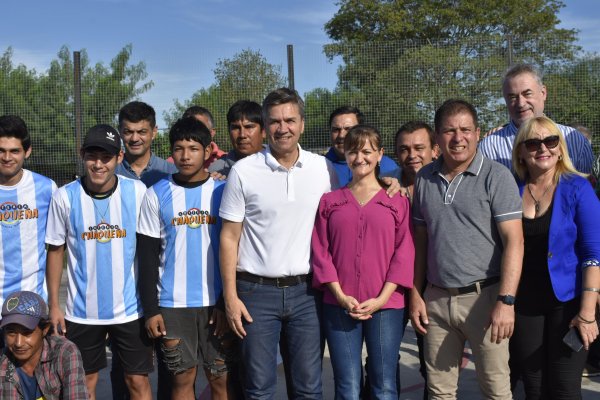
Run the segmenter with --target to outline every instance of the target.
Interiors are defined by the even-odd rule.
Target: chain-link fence
[[[600,58],[557,43],[541,43],[536,40],[514,43],[508,37],[486,36],[455,43],[415,41],[338,45],[303,47],[294,49],[295,87],[304,87],[302,80],[309,75],[332,69],[331,57],[343,61],[338,70],[337,83],[334,89],[316,88],[302,90],[306,105],[306,124],[301,143],[305,148],[321,151],[329,146],[328,118],[331,111],[341,105],[355,105],[365,113],[368,122],[381,130],[388,153],[391,154],[393,137],[399,126],[412,119],[420,119],[431,123],[435,109],[446,99],[459,97],[471,102],[478,108],[482,132],[509,122],[501,91],[501,76],[511,63],[531,62],[542,70],[548,91],[546,114],[561,124],[582,125],[600,134]],[[34,145],[33,154],[26,167],[54,178],[61,185],[77,174],[77,164],[74,73],[71,54],[60,54],[44,74],[11,63],[9,51],[0,60],[0,114],[18,114],[26,121],[30,129]],[[141,98],[154,90],[148,81],[160,79],[145,74],[141,65],[128,65],[127,48],[103,70],[87,65],[84,58],[81,86],[82,122],[83,131],[97,123],[116,123],[117,110],[128,101]],[[236,90],[227,92],[215,85],[201,90],[202,105],[213,111],[218,133],[216,141],[221,148],[229,149],[225,116],[226,109],[236,100],[244,98],[261,102],[261,94],[273,89],[273,79],[260,88],[261,76],[256,76],[257,82],[244,88],[244,82],[238,82]],[[178,108],[174,102],[171,109],[156,110],[169,124],[189,99],[182,94]],[[288,69],[283,56],[276,60],[268,54],[264,57],[285,82]],[[161,156],[168,157],[168,146],[163,136],[156,144],[155,151]],[[174,65],[186,57],[171,57]],[[596,151],[600,143],[595,137],[593,144]],[[285,54],[286,50],[283,45],[280,53]]]

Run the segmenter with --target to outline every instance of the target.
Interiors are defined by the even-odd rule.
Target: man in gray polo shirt
[[[415,329],[425,335],[425,358],[427,369],[429,394],[431,399],[450,398],[456,396],[459,369],[465,341],[469,341],[472,349],[480,387],[485,398],[511,399],[508,359],[508,339],[512,335],[514,322],[514,299],[520,276],[523,254],[523,240],[521,222],[521,201],[516,183],[507,168],[484,157],[476,150],[480,132],[474,107],[463,100],[448,100],[436,111],[435,120],[436,139],[442,154],[438,160],[422,168],[417,175],[413,200],[413,215],[415,226],[415,282],[410,294],[410,318]],[[426,276],[428,283],[423,294],[420,290]]]

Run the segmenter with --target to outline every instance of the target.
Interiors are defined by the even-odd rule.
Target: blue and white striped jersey
[[[24,290],[33,291],[47,300],[47,295],[45,281],[46,259],[45,234],[49,207],[52,195],[57,188],[55,182],[46,177],[24,169],[21,179],[15,186],[0,186],[0,302],[4,303],[4,298],[12,292]]]
[[[65,318],[73,322],[94,325],[105,325],[129,322],[139,318],[143,314],[137,291],[136,228],[142,201],[146,190],[145,185],[140,181],[118,175],[118,184],[114,193],[109,197],[101,200],[93,198],[86,194],[79,179],[58,189],[52,200],[48,220],[46,243],[53,245],[67,244],[68,285],[69,284]]]
[[[504,165],[512,171],[512,152],[514,143],[518,129],[512,121],[502,129],[484,138],[479,143],[479,149],[483,155]],[[565,139],[571,160],[575,168],[580,172],[588,174],[592,172],[593,156],[591,146],[589,142],[582,133],[571,127],[558,124],[557,125]]]
[[[161,254],[159,270],[158,292],[159,306],[164,307],[181,308],[188,307],[202,307],[214,305],[222,289],[219,266],[219,237],[222,223],[218,214],[225,182],[210,178],[199,187],[187,188],[177,185],[170,176],[159,181],[148,190],[145,197],[138,225],[138,233],[151,237],[161,239]]]

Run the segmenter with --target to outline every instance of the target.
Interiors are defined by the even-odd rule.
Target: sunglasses
[[[552,136],[548,136],[542,140],[538,139],[529,139],[522,142],[526,148],[528,152],[538,151],[543,143],[547,149],[553,149],[557,147],[559,143],[560,138],[556,135]]]

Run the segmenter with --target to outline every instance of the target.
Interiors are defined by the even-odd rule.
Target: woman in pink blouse
[[[363,340],[366,344],[369,359],[368,372],[371,385],[371,399],[397,399],[396,376],[399,349],[403,333],[404,291],[412,287],[413,278],[414,248],[410,224],[409,200],[399,195],[389,198],[379,178],[379,162],[383,155],[380,134],[374,127],[359,125],[349,131],[344,142],[345,157],[352,173],[352,181],[345,187],[327,194],[321,198],[312,238],[313,286],[324,291],[323,326],[329,349],[334,374],[336,399],[359,399]]]

